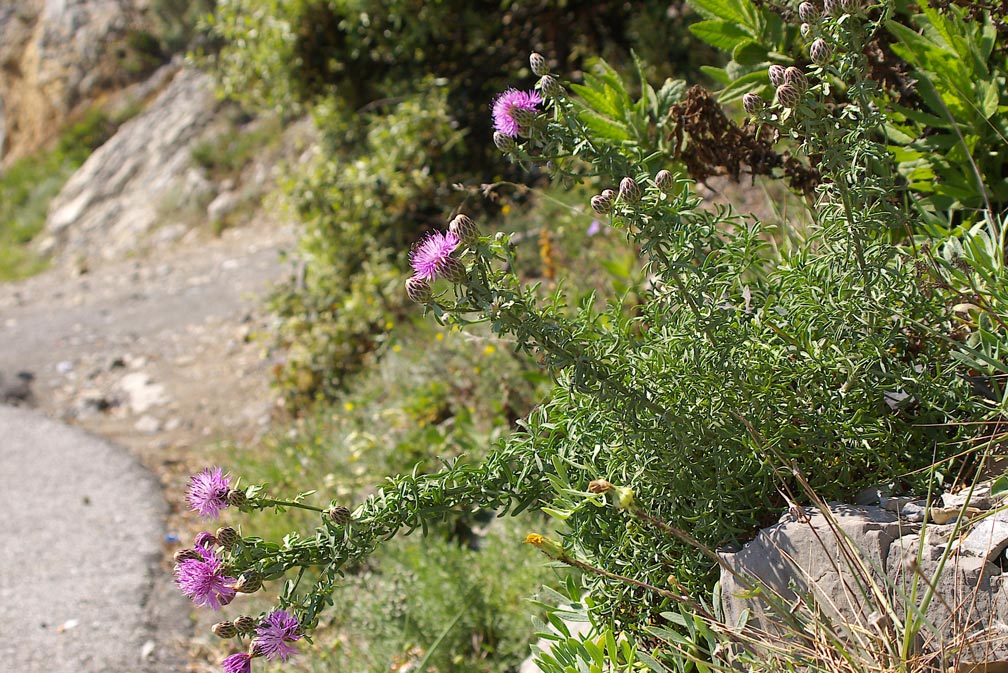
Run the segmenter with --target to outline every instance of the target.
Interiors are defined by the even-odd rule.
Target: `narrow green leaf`
[[[689,30],[700,39],[716,48],[730,53],[738,45],[743,42],[752,40],[753,35],[741,28],[737,24],[726,21],[711,20],[709,21],[701,21],[690,25]]]

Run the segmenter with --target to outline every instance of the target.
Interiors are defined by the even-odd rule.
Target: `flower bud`
[[[480,231],[471,218],[464,214],[459,214],[449,223],[449,230],[456,235],[463,245],[470,246],[475,244],[480,235]]]
[[[840,0],[840,4],[843,11],[849,14],[856,14],[861,9],[862,5],[861,0]]]
[[[544,56],[536,52],[532,52],[529,58],[530,66],[533,73],[537,76],[543,76],[549,74],[549,68]]]
[[[255,639],[250,642],[248,650],[248,655],[253,658],[263,656],[267,651],[266,647],[259,639]]]
[[[499,150],[505,153],[509,153],[515,149],[516,145],[514,138],[508,135],[495,131],[493,135],[493,139],[494,143]]]
[[[589,492],[597,494],[605,493],[612,489],[613,485],[608,481],[604,479],[598,479],[590,482],[588,488]]]
[[[615,506],[619,509],[634,511],[638,509],[638,505],[636,501],[634,491],[628,487],[613,486],[611,492],[613,496]]]
[[[658,189],[665,193],[667,193],[674,187],[675,179],[670,171],[663,169],[655,175],[655,184]]]
[[[406,293],[409,299],[417,303],[423,304],[429,302],[432,296],[431,288],[429,282],[424,278],[417,276],[413,276],[408,278],[405,285],[406,289]]]
[[[838,16],[843,13],[843,9],[840,3],[840,0],[824,0],[824,15]]]
[[[468,277],[465,265],[459,260],[453,257],[446,257],[443,261],[439,270],[439,275],[454,284],[459,284],[465,281]]]
[[[809,23],[809,24],[818,22],[821,16],[820,12],[816,6],[810,2],[802,2],[798,8],[798,14],[802,22]]]
[[[764,108],[765,102],[761,96],[753,92],[748,92],[743,97],[743,106],[746,112],[751,115],[758,115]]]
[[[802,23],[799,28],[802,38],[807,39],[812,35],[813,31],[813,26],[808,23]]]
[[[246,634],[254,631],[257,625],[257,621],[250,616],[243,615],[238,617],[234,621],[234,625],[239,633]]]
[[[262,577],[256,572],[246,572],[241,575],[235,583],[233,587],[236,592],[241,593],[253,593],[259,590],[262,586]]]
[[[771,84],[776,87],[784,83],[784,79],[785,67],[775,64],[769,67],[768,74]]]
[[[203,531],[197,534],[194,539],[194,547],[200,547],[211,546],[217,544],[217,541],[211,533]]]
[[[799,95],[803,95],[808,90],[808,82],[806,77],[800,69],[794,66],[790,66],[785,71],[784,84],[793,86],[798,91]]]
[[[173,560],[177,564],[187,560],[202,560],[203,558],[202,554],[195,549],[182,549],[175,552],[173,556]]]
[[[515,106],[509,112],[511,118],[523,129],[530,127],[534,122],[536,114],[533,110],[523,108]]]
[[[328,513],[331,519],[338,525],[345,525],[351,521],[351,512],[347,507],[335,505],[329,508]]]
[[[225,549],[229,549],[233,548],[240,538],[236,530],[231,526],[219,528],[216,532],[216,536],[220,546]]]
[[[525,544],[531,544],[544,553],[553,560],[561,560],[567,557],[561,544],[555,541],[538,534],[528,534],[525,540]]]
[[[542,94],[549,98],[557,98],[562,92],[562,88],[557,79],[551,75],[543,75],[537,83],[537,87]]]
[[[228,639],[233,638],[238,635],[238,630],[233,622],[229,621],[224,621],[215,624],[211,627],[211,631],[218,637],[224,639]]]
[[[831,49],[827,42],[823,38],[818,38],[810,45],[810,59],[817,65],[821,66],[828,63],[832,54]]]
[[[615,195],[614,191],[610,189],[606,189],[601,193],[592,197],[591,202],[592,209],[599,215],[603,215],[607,214],[611,211],[612,201]]]
[[[236,507],[239,507],[243,505],[247,502],[247,497],[244,490],[236,489],[229,489],[225,498],[228,505]]]
[[[801,96],[795,87],[789,84],[783,84],[777,88],[776,93],[777,101],[784,107],[789,108],[793,108],[797,106],[801,99]]]
[[[621,181],[619,188],[619,197],[623,202],[631,204],[637,203],[641,199],[642,193],[640,188],[634,179],[630,177],[624,177]]]

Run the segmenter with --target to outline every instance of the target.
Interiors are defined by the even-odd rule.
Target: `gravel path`
[[[188,622],[186,601],[170,588],[171,580],[161,569],[164,548],[166,506],[155,479],[121,448],[28,410],[0,406],[0,493],[4,494],[3,544],[0,549],[0,654],[4,670],[20,673],[133,673],[183,670],[184,650],[180,641]]]

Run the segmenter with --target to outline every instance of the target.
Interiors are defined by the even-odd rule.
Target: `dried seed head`
[[[516,145],[514,138],[498,131],[495,131],[493,135],[493,142],[499,150],[505,153],[509,153],[515,149]]]
[[[406,289],[406,293],[409,299],[417,303],[423,304],[429,302],[432,296],[430,284],[428,280],[419,276],[413,276],[408,278],[405,285]]]
[[[238,630],[233,622],[229,621],[224,621],[215,624],[211,627],[211,631],[218,637],[224,639],[228,639],[233,638],[238,635]]]
[[[562,88],[557,79],[551,75],[546,74],[541,77],[536,86],[543,95],[549,98],[557,98],[562,92]]]
[[[655,177],[655,186],[663,192],[667,193],[673,188],[675,180],[670,171],[663,169],[658,172]]]
[[[821,66],[828,63],[832,54],[831,49],[827,42],[823,38],[818,38],[811,44],[809,53],[811,61],[814,63]]]
[[[776,89],[776,98],[779,104],[787,108],[793,108],[797,106],[801,99],[801,96],[795,87],[789,84],[783,84]]]
[[[621,181],[618,194],[620,199],[626,203],[634,204],[638,202],[642,195],[641,189],[634,179],[630,177],[624,177]]]
[[[351,521],[351,512],[347,507],[335,505],[329,508],[328,513],[331,519],[338,525],[345,525]]]
[[[228,549],[233,548],[240,538],[237,531],[231,526],[219,528],[216,532],[216,536],[218,541],[223,548]]]
[[[589,492],[597,494],[605,493],[612,489],[613,485],[608,481],[604,479],[598,479],[590,482],[588,488]]]
[[[236,507],[239,507],[243,505],[247,502],[247,496],[244,490],[236,489],[229,489],[225,498],[228,505]]]
[[[262,588],[262,577],[256,572],[246,572],[241,575],[235,583],[233,587],[236,592],[243,593],[253,593]]]
[[[612,206],[612,201],[615,195],[614,191],[610,189],[606,189],[601,193],[592,197],[591,202],[592,209],[599,215],[604,215],[610,213]]]
[[[808,82],[806,77],[800,69],[794,66],[790,66],[785,71],[784,84],[791,85],[798,91],[800,96],[808,90]]]
[[[471,218],[464,214],[459,214],[449,223],[449,231],[453,232],[459,239],[463,245],[471,246],[476,243],[480,235],[480,231]]]
[[[544,56],[536,52],[532,52],[529,58],[530,66],[533,73],[537,76],[543,76],[549,73],[548,65]]]
[[[240,633],[245,634],[251,632],[256,629],[257,621],[250,616],[243,615],[238,617],[233,621],[236,628]]]
[[[753,92],[748,92],[743,97],[743,106],[746,112],[751,115],[757,115],[764,109],[765,103],[764,98]]]
[[[768,74],[771,84],[776,87],[781,86],[784,82],[785,67],[776,64],[770,66],[768,70]]]
[[[798,8],[798,14],[802,22],[809,23],[809,24],[818,22],[821,16],[819,9],[815,5],[810,2],[802,2]]]

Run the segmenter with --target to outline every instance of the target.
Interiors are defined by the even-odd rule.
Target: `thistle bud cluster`
[[[546,74],[541,77],[536,86],[541,93],[548,98],[557,98],[564,92],[558,80],[551,75]]]
[[[406,292],[408,298],[415,303],[424,304],[429,302],[432,297],[432,290],[429,281],[418,276],[412,276],[406,280],[405,286]]]
[[[262,588],[262,576],[256,572],[247,572],[242,574],[234,584],[233,589],[239,593],[254,593]]]
[[[827,42],[821,38],[816,38],[811,45],[809,51],[811,61],[817,65],[821,66],[828,63],[832,55],[832,50]]]
[[[656,175],[654,181],[657,188],[664,193],[668,193],[674,186],[675,181],[671,172],[662,168]]]
[[[640,201],[642,194],[641,188],[633,178],[627,176],[622,179],[620,183],[618,195],[621,201],[630,204],[635,204]]]
[[[477,226],[470,217],[464,214],[459,214],[449,223],[449,231],[455,234],[463,245],[470,246],[474,245],[479,240],[480,232]]]
[[[600,215],[605,215],[611,212],[613,201],[615,197],[615,192],[611,189],[605,189],[599,194],[591,198],[591,205],[594,212]]]
[[[228,505],[236,507],[240,507],[247,502],[247,496],[244,490],[232,488],[228,490],[225,499]]]
[[[743,107],[748,115],[758,115],[765,109],[765,102],[763,98],[754,92],[748,92],[743,97]]]
[[[496,147],[501,151],[505,153],[510,153],[516,148],[517,144],[514,138],[498,131],[495,131],[493,135],[493,141]]]
[[[768,67],[768,74],[770,82],[774,87],[778,87],[784,84],[785,67],[775,64]]]
[[[228,526],[219,528],[216,532],[216,538],[221,547],[225,549],[232,549],[240,539],[238,532],[232,527]]]

